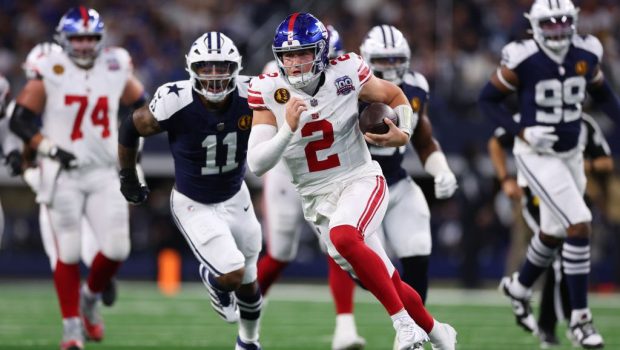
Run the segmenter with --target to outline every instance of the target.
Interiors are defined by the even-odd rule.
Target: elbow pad
[[[37,123],[37,114],[31,110],[21,105],[16,104],[11,118],[9,126],[11,131],[16,135],[20,137],[27,144],[39,131],[39,127]]]
[[[406,133],[411,137],[416,126],[419,118],[418,114],[413,112],[411,106],[407,105],[399,105],[394,108],[394,110],[398,117],[398,125],[401,130]]]
[[[136,149],[138,146],[140,135],[138,131],[135,126],[133,119],[133,112],[123,120],[119,129],[118,143],[128,148]]]

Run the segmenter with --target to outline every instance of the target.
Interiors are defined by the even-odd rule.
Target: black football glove
[[[10,176],[17,176],[21,174],[22,172],[22,158],[21,153],[17,150],[13,150],[6,156],[5,163],[8,167]]]
[[[49,153],[49,157],[53,159],[58,161],[61,165],[63,169],[69,169],[76,168],[78,164],[77,163],[77,159],[74,154],[56,146],[54,146]]]
[[[135,168],[129,168],[125,169],[121,169],[119,173],[121,185],[120,189],[123,195],[129,203],[137,205],[144,203],[146,201],[149,191],[147,185],[140,182],[138,178],[137,173]]]

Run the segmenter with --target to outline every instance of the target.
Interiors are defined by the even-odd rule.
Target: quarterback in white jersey
[[[258,175],[262,175],[283,158],[292,174],[292,179],[302,198],[305,218],[314,224],[328,248],[328,252],[340,266],[354,274],[382,303],[392,318],[401,349],[413,349],[421,346],[428,338],[427,334],[439,344],[443,344],[446,330],[441,323],[435,322],[423,305],[420,297],[412,288],[402,282],[374,233],[379,227],[387,206],[387,187],[378,165],[372,162],[365,141],[384,146],[401,146],[407,143],[418,120],[402,91],[396,86],[373,76],[367,64],[356,54],[345,54],[332,61],[327,60],[328,35],[324,25],[310,13],[293,13],[277,27],[273,48],[280,72],[262,75],[252,80],[249,91],[248,104],[254,109],[253,124],[248,152],[248,166]],[[391,106],[399,117],[399,128],[385,118],[389,130],[385,135],[361,134],[357,121],[357,98],[370,102],[382,102]]]
[[[128,208],[118,190],[120,185],[116,169],[116,154],[119,102],[134,108],[145,104],[143,85],[133,76],[131,60],[127,52],[120,48],[103,48],[104,25],[97,11],[80,6],[69,10],[61,19],[57,28],[56,39],[63,51],[51,50],[29,62],[28,69],[35,73],[18,96],[10,125],[13,132],[22,138],[29,148],[36,151],[41,157],[39,164],[41,171],[37,201],[47,212],[54,237],[57,259],[53,273],[62,313],[64,330],[60,349],[83,349],[84,333],[88,339],[99,340],[103,338],[103,322],[98,311],[100,295],[127,256],[130,250]],[[84,216],[91,225],[100,248],[93,260],[88,278],[80,290],[79,262],[81,253],[81,226]],[[38,127],[36,120],[41,114],[42,126]]]

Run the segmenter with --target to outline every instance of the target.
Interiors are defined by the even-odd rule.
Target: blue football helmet
[[[328,58],[333,59],[345,53],[343,46],[342,41],[338,32],[332,25],[327,25],[327,29],[329,33],[329,45]]]
[[[320,76],[320,74],[328,67],[329,36],[328,32],[322,22],[312,15],[308,13],[294,13],[290,15],[277,27],[272,48],[279,69],[283,77],[295,88],[301,88],[308,85]],[[284,53],[305,50],[314,49],[314,57],[311,70],[306,73],[302,73],[293,76],[287,74],[287,70],[296,67],[301,68],[307,63],[290,66],[285,66],[282,58]]]
[[[82,6],[69,9],[60,20],[56,30],[55,40],[60,44],[67,54],[78,66],[85,67],[90,67],[103,48],[104,28],[104,24],[96,10],[87,8]],[[84,40],[71,40],[82,36]],[[86,39],[91,38],[91,40]]]

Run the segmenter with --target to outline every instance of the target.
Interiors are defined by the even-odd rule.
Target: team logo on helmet
[[[248,115],[244,115],[240,117],[238,121],[238,125],[239,129],[243,130],[247,130],[251,127],[252,121],[252,116]]]
[[[276,90],[274,94],[274,98],[278,103],[283,104],[289,101],[290,97],[290,94],[288,90],[284,88],[280,88]]]
[[[355,90],[352,79],[348,76],[346,75],[336,79],[335,82],[334,81],[337,91],[337,95],[346,95],[350,93],[351,91]]]
[[[583,76],[587,73],[588,69],[588,65],[586,61],[582,60],[579,60],[575,65],[575,71],[577,75]]]
[[[421,102],[419,98],[417,97],[413,97],[410,102],[412,109],[414,112],[418,112],[419,111],[421,106]]]
[[[57,75],[60,75],[64,73],[64,69],[65,70],[63,66],[59,64],[57,64],[52,67],[53,72]]]

